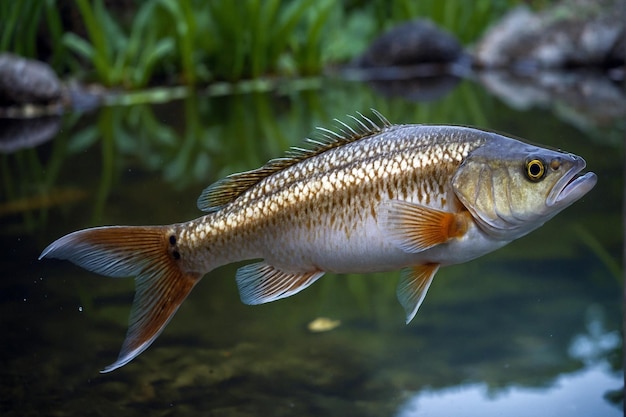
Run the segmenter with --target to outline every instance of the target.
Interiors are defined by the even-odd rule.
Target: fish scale
[[[135,276],[136,288],[129,328],[117,360],[102,372],[112,371],[131,361],[152,343],[202,276],[222,265],[237,261],[258,260],[237,270],[236,280],[242,302],[249,304],[260,304],[295,295],[329,272],[346,273],[402,270],[397,290],[398,299],[405,310],[407,323],[415,316],[440,266],[463,263],[492,251],[536,229],[591,190],[597,181],[594,173],[580,174],[586,162],[575,155],[534,146],[499,134],[460,126],[393,125],[375,110],[379,124],[361,115],[352,118],[354,126],[338,121],[339,130],[318,129],[321,137],[305,140],[309,148],[292,148],[285,157],[272,160],[258,169],[229,176],[206,188],[198,199],[198,207],[208,214],[188,222],[163,226],[111,226],[81,230],[62,237],[46,247],[40,256],[67,259],[89,270],[109,276]]]
[[[188,238],[181,241],[182,246],[189,241],[188,253],[207,254],[191,261],[190,269],[202,270],[243,259],[266,258],[292,272],[322,269],[346,272],[336,265],[327,268],[321,259],[309,259],[303,264],[303,253],[313,253],[312,248],[326,246],[329,251],[337,252],[337,239],[351,253],[350,245],[353,240],[374,239],[381,242],[384,238],[380,234],[361,227],[376,220],[376,205],[383,199],[401,198],[425,204],[435,200],[437,208],[445,208],[441,201],[454,201],[453,190],[444,190],[443,184],[449,183],[455,169],[473,148],[482,142],[474,138],[460,143],[448,135],[433,146],[431,136],[419,137],[419,131],[427,127],[416,125],[389,126],[372,136],[342,147],[333,148],[267,177],[219,212],[206,216],[205,221],[186,227]],[[266,238],[269,229],[277,231],[284,238],[277,242]],[[363,261],[362,267],[365,272],[378,269]],[[318,220],[298,225],[308,216]],[[274,228],[276,215],[280,218],[278,229]],[[213,232],[216,240],[204,239]],[[327,235],[338,236],[328,240]],[[197,250],[200,245],[207,250]]]

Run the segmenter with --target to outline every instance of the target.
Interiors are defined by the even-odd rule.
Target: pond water
[[[0,237],[2,243],[0,293],[1,359],[0,414],[7,416],[167,416],[171,415],[266,416],[614,416],[621,415],[622,365],[621,327],[624,163],[623,119],[592,123],[563,104],[515,109],[470,80],[446,86],[444,95],[407,87],[383,94],[376,86],[330,80],[315,80],[299,85],[286,84],[271,92],[193,95],[167,103],[106,107],[89,114],[69,114],[49,121],[58,132],[35,148],[19,144],[5,148],[0,157],[1,176]],[[394,293],[399,273],[339,276],[329,275],[298,295],[266,305],[246,306],[240,302],[233,277],[238,265],[225,266],[206,275],[155,343],[130,364],[109,374],[98,373],[115,359],[126,331],[134,281],[101,277],[64,262],[36,259],[44,247],[63,234],[90,226],[121,224],[167,224],[199,217],[195,199],[206,185],[232,172],[255,168],[311,134],[315,126],[332,126],[332,119],[375,107],[394,123],[438,123],[471,125],[500,131],[582,155],[600,180],[593,191],[538,230],[500,250],[469,263],[440,270],[417,316],[408,326]],[[338,328],[314,334],[306,325],[321,316],[339,321]]]

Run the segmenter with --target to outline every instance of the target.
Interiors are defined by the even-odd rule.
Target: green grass
[[[443,28],[451,32],[464,44],[469,44],[476,40],[493,20],[503,14],[508,9],[521,3],[519,0],[466,1],[466,0],[429,1],[397,0],[389,2],[383,0],[374,1],[374,4],[379,27],[383,28],[391,26],[398,21],[406,20],[416,17],[428,17]]]
[[[418,17],[430,18],[455,35],[465,44],[473,42],[491,22],[521,0],[474,1],[402,0],[389,1],[277,0],[148,0],[136,3],[136,11],[109,9],[103,0],[77,0],[59,11],[59,0],[26,0],[19,2],[0,2],[0,21],[9,22],[0,30],[0,49],[31,57],[38,57],[38,38],[49,34],[52,44],[50,61],[57,70],[70,69],[87,79],[111,86],[135,89],[155,84],[198,85],[224,80],[229,82],[266,77],[285,77],[319,75],[326,66],[349,61],[362,52],[373,38],[397,24]],[[81,18],[73,20],[73,29],[66,29],[63,24],[70,13]]]
[[[35,0],[26,0],[17,2],[0,2],[0,15],[3,27],[0,36],[0,51],[10,51],[28,57],[34,57],[36,50],[36,34],[37,26],[29,24],[29,22],[40,21],[44,4],[43,2]]]
[[[63,44],[69,48],[88,62],[92,62],[99,81],[108,86],[143,87],[149,82],[155,65],[171,55],[175,46],[173,39],[168,37],[162,38],[152,21],[158,2],[145,2],[139,9],[136,14],[129,34],[124,33],[123,29],[118,25],[115,19],[105,8],[102,0],[95,0],[91,3],[87,0],[75,0],[84,22],[91,43],[72,33],[67,33],[63,38]]]
[[[56,4],[56,0],[24,0],[20,1],[0,1],[0,50],[14,53],[29,58],[35,58],[39,56],[38,45],[38,34],[45,27],[47,40],[52,45],[59,45],[63,30],[60,13]],[[59,48],[52,48],[50,60],[55,64],[61,66],[61,61],[64,51]]]

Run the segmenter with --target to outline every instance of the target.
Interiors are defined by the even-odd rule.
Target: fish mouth
[[[568,173],[555,184],[547,199],[546,204],[550,206],[560,205],[567,206],[578,200],[593,188],[597,182],[597,178],[596,174],[592,172],[582,173],[582,170],[586,167],[586,162],[581,157],[575,157],[575,163]]]

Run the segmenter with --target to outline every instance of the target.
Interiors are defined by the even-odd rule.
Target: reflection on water
[[[61,126],[61,119],[57,116],[48,116],[34,119],[2,119],[2,128],[0,131],[0,153],[12,153],[25,148],[32,148],[52,139],[58,132]]]
[[[516,410],[535,415],[546,409],[554,415],[589,415],[591,409],[614,415],[620,410],[606,398],[607,391],[621,389],[620,305],[622,232],[623,143],[603,142],[541,110],[513,110],[472,83],[462,82],[449,95],[428,104],[378,96],[370,87],[329,81],[318,89],[215,97],[193,96],[169,104],[107,107],[91,115],[65,117],[55,139],[35,149],[21,149],[0,157],[1,187],[0,213],[3,278],[0,282],[0,323],[3,336],[0,387],[0,411],[4,415],[219,415],[223,416],[280,415],[453,415],[456,409],[483,416],[510,415]],[[398,273],[339,276],[329,274],[302,294],[255,308],[240,304],[233,278],[236,265],[220,268],[204,278],[154,345],[131,364],[110,374],[99,375],[97,371],[114,360],[124,335],[132,293],[132,280],[103,278],[58,261],[36,262],[41,249],[54,239],[73,230],[103,224],[165,224],[198,217],[195,201],[203,187],[229,173],[254,168],[299,142],[317,125],[328,126],[333,118],[374,107],[393,121],[475,125],[505,132],[582,155],[600,179],[594,191],[534,233],[476,261],[440,271],[419,314],[408,327],[394,295]],[[333,331],[312,334],[306,325],[320,316],[341,322]]]
[[[537,71],[529,75],[517,74],[505,71],[483,71],[478,76],[480,81],[488,90],[510,106],[517,109],[542,108],[553,111],[559,118],[585,132],[589,136],[597,140],[619,143],[623,141],[626,116],[626,93],[622,85],[612,81],[604,74],[599,72],[551,71]]]
[[[587,311],[587,332],[574,337],[568,350],[569,356],[580,360],[586,365],[582,369],[561,374],[553,380],[539,387],[520,386],[515,383],[504,388],[494,389],[486,383],[467,383],[456,386],[439,389],[427,389],[419,391],[400,406],[397,417],[456,415],[466,416],[505,415],[515,417],[540,416],[618,416],[623,414],[620,409],[610,404],[606,399],[608,393],[620,387],[623,382],[623,376],[621,372],[613,370],[606,359],[613,352],[621,347],[621,338],[618,330],[608,331],[604,329],[604,309],[596,305],[591,305]],[[509,368],[508,363],[504,368]]]
[[[622,416],[621,410],[607,403],[604,397],[606,392],[622,384],[622,377],[605,366],[595,366],[570,374],[561,375],[548,387],[535,388],[513,387],[491,392],[486,384],[470,384],[438,390],[424,390],[413,397],[400,407],[397,417],[411,417],[461,415],[465,417],[501,416],[520,417],[543,416]]]
[[[591,365],[604,360],[609,353],[620,347],[621,343],[620,333],[616,330],[609,331],[603,327],[605,320],[603,316],[604,311],[598,306],[590,306],[587,313],[587,319],[586,332],[575,337],[572,342],[569,349],[569,355],[580,360],[587,365]]]

